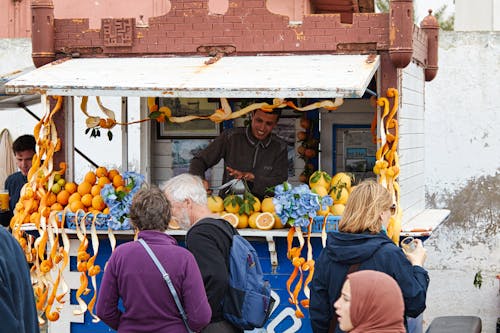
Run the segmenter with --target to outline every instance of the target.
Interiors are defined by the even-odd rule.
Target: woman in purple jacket
[[[187,332],[186,328],[174,301],[173,297],[160,272],[142,245],[138,241],[121,244],[112,254],[107,264],[101,284],[96,309],[97,314],[107,325],[121,333],[130,332]],[[187,315],[189,328],[194,331],[199,331],[210,322],[211,312],[198,266],[192,254],[184,248],[178,246],[176,240],[165,232],[171,217],[171,205],[162,192],[155,186],[139,190],[133,199],[130,211],[131,222],[138,231],[138,238],[142,238],[151,248],[169,275]],[[124,310],[119,309],[118,304],[121,298]]]

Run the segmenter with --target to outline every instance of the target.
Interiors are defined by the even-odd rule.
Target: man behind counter
[[[260,110],[254,110],[252,116],[251,125],[245,128],[241,127],[226,130],[220,135],[206,148],[193,157],[190,164],[189,173],[199,176],[204,180],[204,184],[208,189],[208,183],[205,179],[205,171],[217,164],[220,160],[224,158],[224,165],[223,184],[234,178],[246,180],[250,190],[253,194],[261,199],[273,193],[266,190],[287,180],[288,172],[287,143],[272,133],[280,117],[280,110],[273,110],[273,112],[267,112]],[[225,195],[225,191],[219,195]]]
[[[12,146],[16,160],[16,164],[20,171],[13,173],[6,179],[4,188],[8,190],[10,198],[9,201],[9,206],[10,210],[0,214],[0,221],[3,226],[8,226],[13,215],[14,209],[16,204],[19,200],[21,190],[25,183],[27,183],[27,175],[32,165],[32,159],[36,151],[36,141],[33,135],[22,135],[14,141]]]

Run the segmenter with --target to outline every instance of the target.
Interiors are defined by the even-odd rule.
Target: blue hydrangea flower
[[[125,172],[123,176],[128,192],[116,191],[112,184],[106,184],[101,190],[101,195],[104,201],[107,205],[110,211],[111,218],[109,224],[110,228],[114,230],[125,230],[130,229],[130,221],[129,216],[131,203],[134,195],[141,187],[145,180],[144,176],[135,172]]]

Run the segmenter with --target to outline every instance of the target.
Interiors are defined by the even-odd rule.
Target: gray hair
[[[195,203],[201,205],[207,205],[207,195],[206,190],[200,177],[188,173],[184,173],[174,177],[170,179],[161,185],[161,188],[168,197],[172,200],[176,202],[181,202],[187,199],[191,199]]]
[[[142,188],[134,195],[130,209],[130,217],[132,225],[136,227],[139,230],[152,230],[165,231],[168,227],[169,222],[171,218],[171,205],[163,192],[157,186],[151,185],[153,186],[147,186]]]

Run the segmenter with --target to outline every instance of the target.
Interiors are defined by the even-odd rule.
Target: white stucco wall
[[[437,229],[425,243],[428,253],[426,265],[431,280],[427,295],[427,308],[423,315],[426,326],[437,316],[475,315],[481,318],[484,332],[495,333],[496,321],[500,314],[499,280],[494,277],[500,272],[500,197],[498,189],[500,182],[500,116],[497,98],[500,92],[500,70],[499,33],[459,32],[440,32],[439,69],[436,79],[426,84],[425,131],[425,155],[426,189],[428,194],[434,194],[435,203],[451,210],[451,217]],[[479,270],[482,274],[483,282],[481,289],[473,286],[474,276]]]
[[[500,91],[500,33],[460,32],[440,32],[439,70],[435,79],[427,84],[425,89],[426,97],[425,115],[426,177],[427,192],[432,193],[453,190],[464,185],[468,179],[486,174],[494,174],[500,170],[500,111],[498,99]]]

